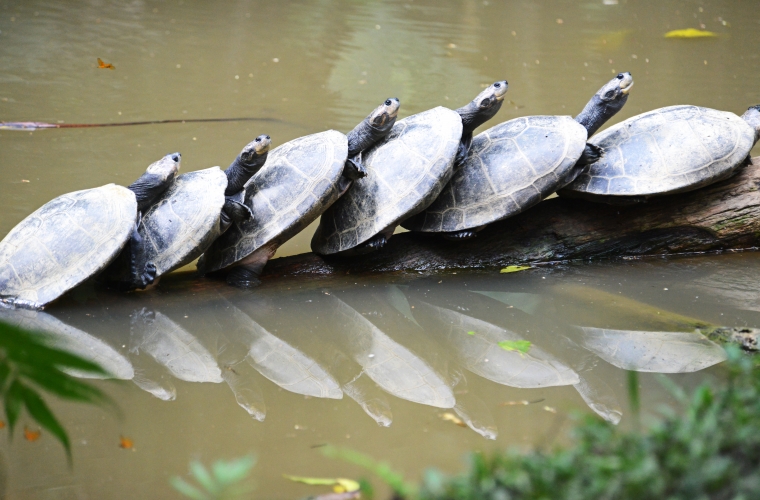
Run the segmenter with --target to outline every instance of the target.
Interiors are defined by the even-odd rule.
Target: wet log
[[[462,242],[447,241],[437,235],[410,232],[394,235],[383,249],[373,254],[343,259],[325,258],[309,253],[274,259],[266,267],[262,278],[266,280],[286,276],[330,276],[401,271],[430,272],[447,269],[487,269],[519,264],[542,264],[566,261],[611,258],[630,258],[747,249],[760,247],[760,157],[756,157],[730,179],[692,192],[654,198],[645,203],[629,206],[615,206],[559,197],[547,200],[519,215],[490,225],[471,240]]]

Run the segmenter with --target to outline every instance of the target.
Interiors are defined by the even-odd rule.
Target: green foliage
[[[199,461],[193,461],[190,465],[190,473],[199,485],[194,485],[177,476],[171,478],[170,483],[176,490],[185,496],[194,500],[227,500],[241,498],[250,494],[253,488],[248,480],[251,470],[255,464],[255,459],[251,456],[247,456],[229,461],[218,460],[212,466],[211,471],[207,470]]]
[[[487,456],[476,454],[467,473],[449,479],[432,470],[426,474],[418,497],[426,500],[441,499],[461,500],[470,499],[624,499],[661,498],[697,500],[706,499],[741,499],[760,498],[760,394],[760,370],[755,368],[753,359],[734,348],[729,348],[729,386],[719,391],[702,384],[689,399],[677,388],[673,396],[687,403],[684,415],[667,410],[663,419],[646,432],[621,432],[616,427],[597,418],[587,417],[575,428],[575,445],[567,449],[525,454],[513,451]]]
[[[99,375],[106,375],[105,371],[98,365],[73,354],[49,346],[45,334],[24,331],[20,328],[0,322],[0,390],[11,437],[23,408],[43,428],[47,430],[59,440],[66,450],[67,456],[71,461],[70,443],[66,432],[38,392],[44,390],[64,399],[93,404],[116,406],[106,395],[96,388],[69,375],[65,370],[73,370]]]

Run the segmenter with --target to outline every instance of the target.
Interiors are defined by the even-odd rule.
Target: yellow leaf
[[[449,421],[461,427],[466,427],[466,423],[454,414],[449,412],[445,412],[447,413],[440,414],[439,416],[442,420],[447,421]]]
[[[526,270],[532,268],[529,266],[522,266],[515,265],[511,266],[508,266],[502,269],[501,269],[500,273],[511,273]]]
[[[692,28],[677,30],[670,31],[664,35],[667,38],[696,38],[715,37],[719,36],[716,33],[708,31],[700,30]]]
[[[292,481],[303,483],[309,485],[328,486],[332,486],[334,491],[339,493],[342,492],[352,492],[357,491],[361,488],[358,482],[350,479],[342,478],[317,478],[294,476],[283,474],[283,477]]]

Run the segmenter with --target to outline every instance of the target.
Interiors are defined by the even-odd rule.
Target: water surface
[[[298,498],[316,491],[283,480],[281,474],[359,477],[357,468],[323,458],[315,446],[327,443],[350,447],[388,461],[414,479],[429,465],[456,472],[468,451],[565,444],[572,412],[594,413],[627,428],[634,420],[628,405],[627,370],[639,370],[644,419],[662,404],[676,405],[657,380],[662,373],[687,390],[706,379],[722,380],[721,350],[693,332],[697,325],[760,327],[760,260],[749,254],[570,265],[513,274],[449,272],[433,276],[391,276],[277,283],[244,292],[182,274],[166,279],[153,292],[118,295],[83,286],[43,313],[10,314],[9,319],[57,334],[59,344],[103,362],[121,382],[93,381],[114,397],[125,412],[122,421],[98,409],[51,401],[73,440],[74,468],[68,470],[61,446],[47,434],[34,443],[0,434],[1,491],[9,498],[165,498],[171,496],[168,477],[186,473],[191,458],[206,462],[255,452],[257,493],[262,498]],[[0,231],[2,235],[39,206],[60,194],[113,182],[126,185],[166,152],[181,151],[184,172],[230,163],[244,145],[262,132],[272,136],[274,147],[298,136],[333,128],[347,132],[388,96],[400,97],[402,117],[437,106],[461,107],[494,80],[509,79],[508,101],[491,124],[529,114],[577,114],[597,89],[619,71],[631,71],[637,83],[625,108],[610,123],[665,105],[692,104],[739,112],[760,101],[760,11],[754,2],[672,2],[426,1],[356,2],[336,0],[290,2],[108,1],[5,1],[0,3],[0,120],[74,123],[251,116],[261,121],[0,133]],[[720,36],[703,40],[665,40],[665,31],[690,27],[710,30]],[[313,226],[280,248],[280,256],[308,251]],[[120,433],[135,440],[135,452],[118,448]],[[518,341],[531,342],[527,353],[502,348]],[[440,417],[455,414],[468,427],[462,428]],[[98,56],[117,69],[97,69]]]

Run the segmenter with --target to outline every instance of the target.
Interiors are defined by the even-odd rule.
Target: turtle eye
[[[387,99],[384,104],[387,106],[391,106],[392,104],[392,103],[391,99]]]
[[[624,77],[623,73],[619,73],[616,78],[620,80],[622,80]]]
[[[180,156],[179,154],[175,154],[171,157],[174,162],[179,162],[180,160]]]
[[[492,85],[496,88],[500,88],[501,86],[502,85],[498,82],[497,82]]]

